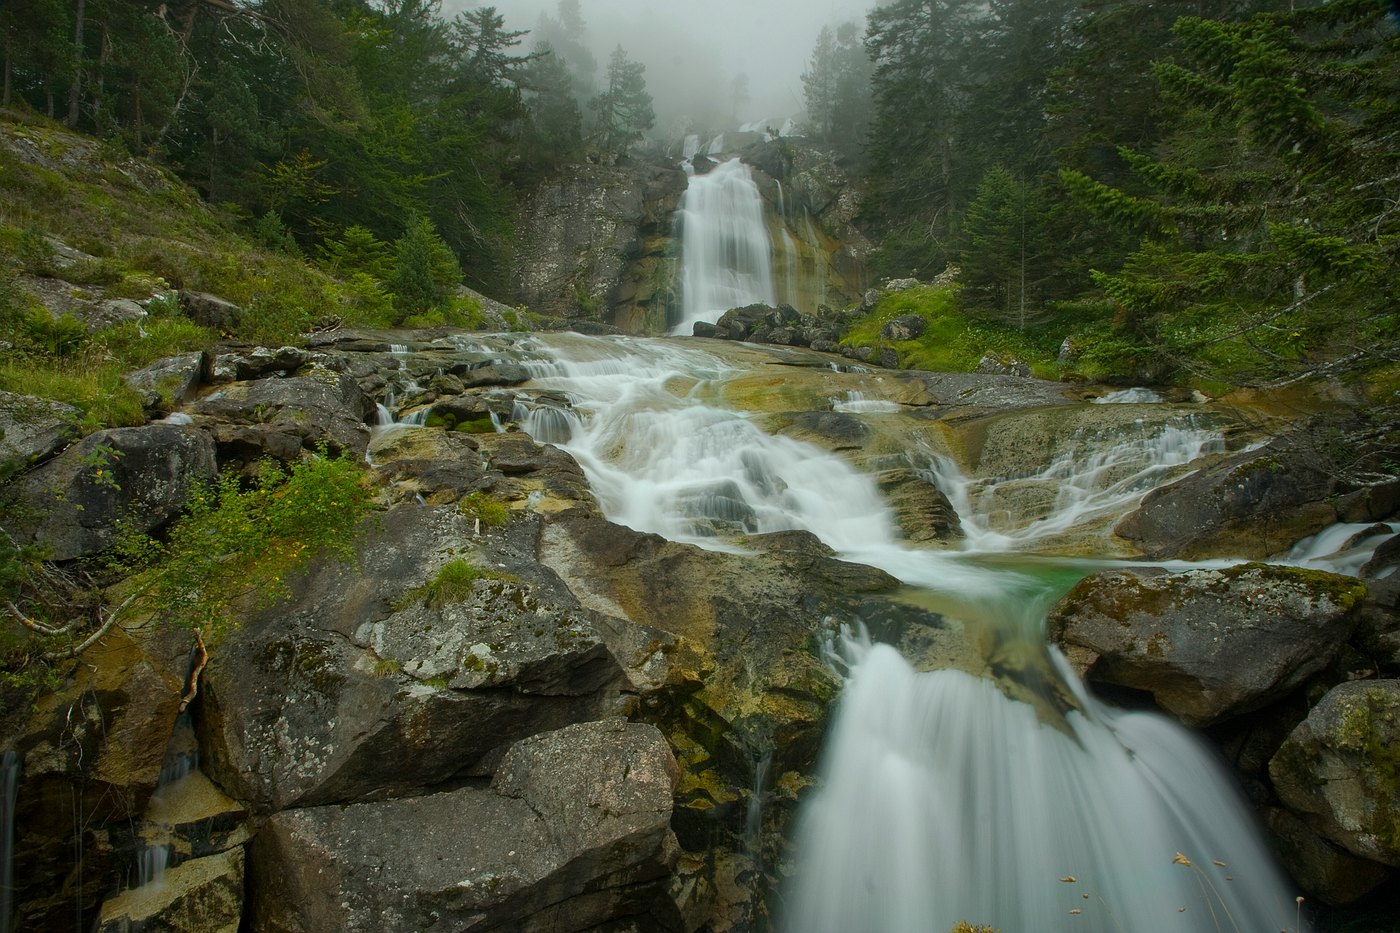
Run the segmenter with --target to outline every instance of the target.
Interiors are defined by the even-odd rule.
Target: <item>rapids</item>
[[[1011,931],[1297,931],[1296,905],[1229,776],[1195,737],[1160,715],[1114,710],[1089,695],[1042,636],[1044,612],[1077,578],[1111,562],[1055,555],[1048,542],[1067,527],[1122,515],[1147,491],[1224,446],[1213,427],[1196,427],[1190,412],[1153,428],[1085,436],[1074,450],[1046,451],[1040,474],[1006,478],[978,477],[946,451],[930,451],[927,472],[954,504],[968,534],[965,544],[916,547],[903,541],[873,479],[837,454],[762,430],[756,413],[728,408],[723,387],[745,369],[694,342],[538,335],[520,342],[539,402],[520,404],[516,416],[537,439],[565,447],[582,465],[605,514],[621,524],[714,549],[743,552],[747,535],[790,529],[809,530],[846,559],[880,567],[909,584],[911,599],[965,625],[970,638],[1001,651],[1016,645],[1035,675],[1022,679],[1061,700],[1021,703],[1000,683],[956,669],[921,671],[892,648],[849,630],[830,651],[847,680],[823,754],[820,790],[807,801],[796,835],[797,876],[784,893],[783,927],[793,933],[943,933],[961,919]],[[1008,483],[1053,490],[1029,513],[992,515],[998,488]],[[857,418],[895,418],[896,404],[867,394],[833,396],[832,407]]]

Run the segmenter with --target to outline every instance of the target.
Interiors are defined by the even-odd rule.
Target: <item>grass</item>
[[[1030,365],[1034,374],[1043,378],[1057,378],[1061,371],[1054,359],[1065,332],[1044,326],[1023,331],[979,319],[965,308],[955,288],[920,286],[884,296],[868,316],[855,324],[842,339],[842,343],[852,346],[889,346],[896,350],[903,365],[924,370],[954,372],[974,370],[984,356],[990,355],[1003,360],[1015,359]],[[926,331],[914,340],[892,342],[881,337],[881,327],[892,318],[914,314],[929,322]]]
[[[464,558],[456,558],[446,563],[425,586],[423,593],[424,600],[431,606],[439,607],[463,601],[469,597],[476,582],[490,575]]]
[[[503,527],[509,520],[509,510],[506,505],[483,491],[477,489],[463,497],[459,502],[459,509],[466,516],[479,522],[484,527]]]

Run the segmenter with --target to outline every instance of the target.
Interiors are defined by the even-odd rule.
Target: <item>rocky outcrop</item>
[[[679,929],[664,888],[679,852],[669,825],[677,772],[670,750],[655,727],[615,720],[577,725],[520,742],[507,753],[488,788],[469,788],[393,801],[290,811],[273,816],[255,840],[250,860],[252,928],[310,933],[387,933],[435,929],[564,933],[632,921],[650,930]]]
[[[1191,727],[1206,725],[1259,708],[1287,694],[1326,667],[1337,654],[1354,625],[1365,587],[1352,578],[1294,568],[1252,564],[1221,570],[1193,570],[1178,574],[1135,570],[1106,571],[1082,580],[1054,607],[1046,623],[1050,639],[1064,647],[1072,662],[1088,680],[1151,693],[1157,704]]]
[[[122,380],[142,394],[143,407],[148,413],[163,414],[168,413],[193,398],[197,389],[205,379],[208,369],[207,355],[202,352],[193,352],[159,360],[141,369],[123,376]]]
[[[611,166],[594,164],[577,165],[536,189],[523,207],[517,225],[522,238],[517,249],[514,276],[519,300],[537,313],[572,321],[613,323],[632,332],[664,333],[668,313],[674,303],[673,284],[677,249],[671,230],[672,216],[686,185],[684,173],[672,165],[636,163]]]
[[[161,528],[180,514],[192,489],[216,477],[214,444],[208,435],[190,427],[152,423],[142,427],[98,431],[26,476],[19,490],[21,521],[28,525],[33,542],[43,547],[51,560],[63,561],[94,554],[114,544],[121,524],[146,533]]]
[[[270,432],[298,438],[305,449],[313,450],[324,444],[332,454],[348,453],[357,458],[363,455],[369,439],[369,430],[364,422],[367,404],[356,380],[348,373],[323,369],[312,373],[284,378],[262,378],[230,383],[192,403],[187,409],[201,425],[228,424],[252,427],[258,433]]]
[[[166,872],[160,881],[128,890],[104,903],[96,931],[102,933],[239,933],[244,905],[244,850],[240,846],[215,855],[184,862]]]
[[[1303,816],[1311,827],[1356,856],[1400,868],[1400,739],[1400,680],[1376,680],[1341,684],[1330,690],[1288,738],[1270,763],[1270,773],[1281,800]]]
[[[454,507],[432,508],[405,503],[375,520],[374,546],[363,550],[352,566],[326,560],[299,582],[290,602],[266,611],[230,635],[206,671],[203,744],[208,770],[223,787],[265,812],[422,792],[455,779],[489,774],[506,747],[523,737],[608,713],[623,675],[584,612],[559,583],[532,563],[532,522],[521,522],[494,538],[476,537],[473,522]],[[430,586],[440,569],[454,559],[483,568],[448,596]]]
[[[1337,477],[1341,470],[1317,437],[1326,427],[1313,427],[1272,441],[1258,449],[1243,452],[1145,496],[1138,509],[1120,521],[1114,531],[1151,559],[1201,559],[1220,556],[1262,558],[1281,552],[1299,540],[1338,521],[1379,521],[1400,508],[1400,483],[1352,490]]]

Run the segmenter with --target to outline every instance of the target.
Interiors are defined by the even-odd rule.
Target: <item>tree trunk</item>
[[[69,106],[66,124],[71,128],[76,127],[79,120],[84,57],[85,53],[84,34],[86,0],[76,0],[74,41],[75,53],[74,73],[69,95]]]

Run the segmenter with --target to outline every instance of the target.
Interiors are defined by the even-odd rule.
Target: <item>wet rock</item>
[[[872,430],[856,416],[843,412],[821,411],[807,411],[788,414],[776,433],[796,439],[815,443],[833,450],[860,449],[872,435]]]
[[[717,334],[717,328],[715,324],[703,321],[698,321],[693,324],[692,331],[692,335],[697,337],[714,338]]]
[[[714,336],[720,339],[765,342],[774,329],[790,328],[801,323],[802,316],[789,305],[775,306],[759,303],[727,310],[718,320]]]
[[[34,516],[29,527],[31,539],[46,549],[51,559],[61,561],[94,554],[115,543],[119,522],[145,532],[161,529],[180,513],[192,488],[216,477],[214,444],[207,434],[189,427],[155,424],[96,432],[26,476],[20,488],[21,512]]]
[[[243,311],[237,304],[207,293],[182,289],[178,294],[181,306],[187,316],[196,323],[216,331],[227,332],[235,329],[241,318]]]
[[[368,443],[369,430],[364,421],[367,405],[355,379],[347,374],[323,373],[318,375],[283,378],[267,378],[229,384],[191,404],[188,411],[213,423],[260,425],[300,438],[303,446],[310,451],[325,443],[333,454],[348,452],[356,457],[362,456]]]
[[[368,449],[368,455],[378,474],[397,496],[421,496],[429,504],[442,504],[456,501],[465,493],[491,485],[485,460],[478,450],[480,445],[472,435],[414,426],[396,426],[376,431]]]
[[[914,542],[945,540],[962,536],[962,525],[956,511],[941,490],[934,484],[914,471],[906,468],[882,472],[876,480],[885,499],[895,511],[900,528],[907,540]]]
[[[522,384],[531,378],[529,371],[522,364],[506,362],[496,362],[487,365],[474,367],[459,372],[454,369],[454,374],[459,375],[463,386],[468,389],[501,386],[513,386]]]
[[[308,933],[371,933],[436,929],[562,933],[635,923],[642,929],[675,930],[674,909],[664,895],[664,885],[679,853],[669,825],[676,774],[674,758],[655,727],[616,720],[577,725],[522,741],[510,749],[489,789],[470,788],[394,801],[287,811],[273,816],[253,843],[250,862],[252,927]]]
[[[1349,682],[1332,688],[1293,732],[1270,763],[1270,774],[1280,799],[1322,835],[1357,856],[1400,868],[1400,730],[1400,679]]]
[[[1190,726],[1207,725],[1263,706],[1293,690],[1330,664],[1354,626],[1365,588],[1353,578],[1296,568],[1249,564],[1222,570],[1194,570],[1179,574],[1134,570],[1105,571],[1082,580],[1052,610],[1047,620],[1048,637],[1062,646],[1088,680],[1150,692],[1160,706]]]
[[[622,675],[583,611],[551,574],[517,557],[504,565],[497,538],[475,537],[471,521],[454,507],[434,508],[405,504],[369,521],[353,563],[320,560],[296,585],[291,598],[229,634],[206,670],[201,741],[206,769],[222,785],[263,812],[420,792],[454,779],[489,773],[505,748],[520,738],[607,713]],[[438,592],[428,586],[444,563],[465,559],[482,570],[454,591]],[[528,554],[534,544],[522,543],[516,550]]]
[[[239,933],[244,904],[244,849],[237,847],[226,852],[184,862],[166,871],[161,881],[126,891],[103,904],[96,933]]]
[[[1021,378],[1028,378],[1032,376],[1032,371],[1028,365],[1015,359],[1005,360],[990,355],[982,357],[974,371],[976,374],[988,375],[1011,376]]]
[[[1275,808],[1266,813],[1267,827],[1277,843],[1275,848],[1283,866],[1308,895],[1330,906],[1336,906],[1352,903],[1383,884],[1391,874],[1387,868],[1373,861],[1357,857],[1334,843],[1320,837],[1307,826],[1300,817],[1286,810]]]
[[[8,392],[0,391],[0,463],[11,463],[19,467],[46,460],[58,452],[76,437],[74,425],[82,414],[76,408],[53,400]]]
[[[207,373],[207,357],[202,351],[164,358],[141,369],[124,375],[122,380],[143,394],[143,407],[150,411],[169,412],[192,398]]]
[[[1271,441],[1262,448],[1241,453],[1146,495],[1138,509],[1119,521],[1114,533],[1134,544],[1149,559],[1183,558],[1192,560],[1218,556],[1261,558],[1284,551],[1295,543],[1345,517],[1349,521],[1372,521],[1385,518],[1397,505],[1388,489],[1360,490],[1349,495],[1337,477],[1337,467],[1308,431]]]
[[[903,341],[917,339],[927,330],[928,320],[918,315],[902,315],[886,322],[881,329],[881,337],[886,340]]]

